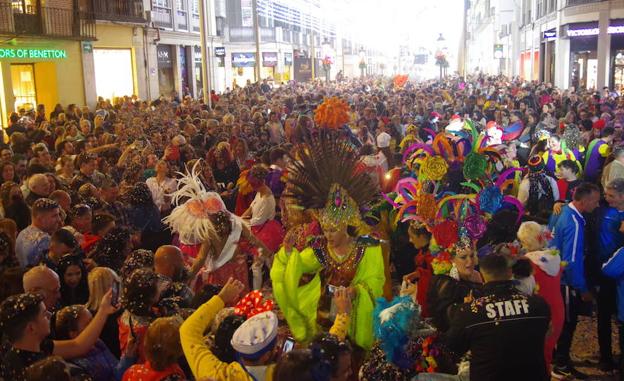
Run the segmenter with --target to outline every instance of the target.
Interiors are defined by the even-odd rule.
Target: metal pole
[[[252,8],[254,24],[255,46],[256,50],[255,71],[255,81],[258,82],[261,80],[261,76],[260,61],[261,60],[260,53],[260,33],[259,18],[257,6],[257,0],[252,0]]]
[[[311,69],[311,80],[314,81],[315,79],[315,64],[316,58],[315,43],[315,39],[314,30],[312,30],[311,47],[311,56],[312,54],[311,61],[312,64]]]
[[[205,104],[207,104],[209,108],[212,108],[212,103],[210,95],[210,89],[211,87],[210,78],[208,74],[208,61],[210,58],[210,53],[207,48],[207,32],[208,34],[206,23],[206,1],[210,0],[199,0],[200,21],[200,46],[202,58],[201,63],[201,73],[203,81],[202,86],[202,94]]]

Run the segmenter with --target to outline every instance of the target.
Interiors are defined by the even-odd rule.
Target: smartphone
[[[111,301],[111,305],[116,306],[118,305],[119,301],[119,283],[114,281],[111,287],[112,291]]]
[[[336,286],[332,285],[327,285],[327,289],[329,294],[333,296],[334,295],[337,288]]]
[[[282,353],[286,353],[289,352],[293,349],[294,349],[295,342],[294,338],[290,337],[287,337],[284,341],[282,348]]]

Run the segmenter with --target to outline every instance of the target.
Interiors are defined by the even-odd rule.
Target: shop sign
[[[232,53],[232,66],[235,67],[254,67],[256,62],[255,53]]]
[[[215,47],[214,49],[216,58],[217,57],[225,57],[226,54],[225,47]]]
[[[8,48],[0,48],[0,59],[13,58],[43,59],[67,59],[67,54],[66,50],[60,49],[30,49]]]
[[[278,57],[276,52],[264,52],[263,51],[262,56],[263,67],[277,67]]]
[[[543,34],[543,39],[546,40],[554,39],[558,36],[557,35],[556,31],[544,31]]]
[[[172,67],[172,63],[171,50],[169,45],[158,45],[157,48],[157,58],[158,66],[161,67]]]
[[[292,66],[293,60],[293,54],[291,53],[284,53],[284,62],[285,66]]]
[[[599,34],[599,27],[594,28],[572,29],[568,29],[567,34],[568,37],[578,37],[591,36],[595,36]],[[608,34],[624,34],[624,26],[610,26],[606,29]]]
[[[305,82],[310,80],[312,76],[311,74],[312,72],[312,62],[310,58],[295,56],[294,61],[294,79],[299,82]]]

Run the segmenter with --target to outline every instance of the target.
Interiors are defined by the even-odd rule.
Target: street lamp
[[[359,51],[359,55],[360,59],[359,67],[361,71],[361,77],[364,77],[366,68],[365,54],[366,54],[363,47],[361,47]]]
[[[448,62],[446,56],[447,50],[445,46],[445,40],[441,32],[436,41],[436,46],[437,50],[435,55],[436,63],[440,68],[440,81],[444,80],[443,79],[443,72],[446,67],[448,67]]]
[[[325,72],[326,82],[330,83],[330,78],[331,66],[333,63],[333,52],[332,47],[329,41],[325,39],[322,45],[322,51],[323,57],[322,66]]]

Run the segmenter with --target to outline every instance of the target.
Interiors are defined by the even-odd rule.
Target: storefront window
[[[18,13],[33,14],[37,13],[37,0],[12,0],[11,2],[13,11]]]
[[[166,96],[171,95],[175,87],[173,69],[173,50],[171,49],[172,45],[158,45],[157,48],[158,70],[159,86],[160,94]]]
[[[580,51],[571,53],[571,85],[576,88],[589,89],[596,89],[597,83],[598,61],[596,51]]]
[[[134,80],[132,64],[132,54],[130,49],[98,49],[93,49],[97,95],[112,100],[116,97],[119,97],[134,94]]]
[[[34,109],[37,103],[34,73],[34,64],[11,64],[11,77],[15,101],[15,112],[21,108],[28,110]]]
[[[624,50],[618,50],[615,55],[614,64],[614,90],[620,93],[624,90]]]

